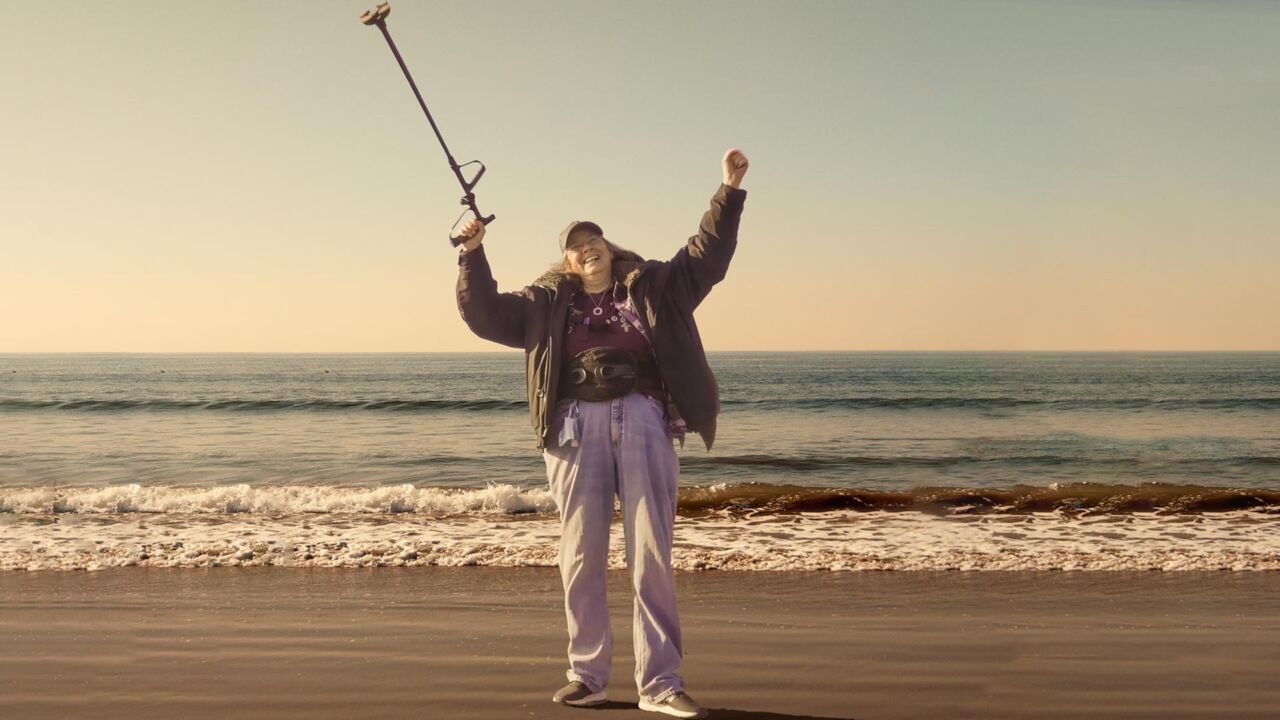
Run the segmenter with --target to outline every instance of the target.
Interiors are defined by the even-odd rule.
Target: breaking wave
[[[921,512],[937,514],[1021,514],[1050,512],[1096,514],[1192,514],[1249,510],[1280,514],[1280,490],[1151,483],[1119,485],[1084,482],[1003,488],[953,487],[918,487],[900,491],[753,483],[682,487],[679,492],[679,513],[686,516],[726,513],[762,514],[855,511]],[[204,488],[132,485],[101,487],[60,487],[0,488],[0,514],[110,514],[133,513],[184,514],[342,514],[509,515],[555,512],[554,502],[545,487],[524,487],[496,483],[484,488],[447,488],[406,485],[370,488],[318,486],[252,486],[245,484]]]

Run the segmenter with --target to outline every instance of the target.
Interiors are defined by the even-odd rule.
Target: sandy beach
[[[551,568],[471,568],[298,569],[260,568],[173,569],[123,568],[92,572],[8,572],[0,574],[0,694],[5,718],[488,718],[659,717],[635,709],[626,576],[610,574],[617,644],[609,705],[597,710],[572,710],[548,702],[561,681],[565,640],[558,575]],[[719,718],[831,718],[869,720],[899,718],[1273,718],[1280,696],[1274,677],[1280,665],[1280,574],[1269,572],[953,572],[769,573],[679,573],[688,689]]]

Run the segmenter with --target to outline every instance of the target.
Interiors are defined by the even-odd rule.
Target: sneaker
[[[560,704],[576,707],[587,707],[596,705],[606,702],[606,695],[604,691],[592,692],[588,686],[579,681],[573,681],[555,693],[553,701]]]
[[[702,707],[687,694],[683,692],[677,692],[670,695],[660,703],[647,700],[642,697],[639,702],[639,709],[648,711],[664,713],[681,718],[706,718],[709,712]]]

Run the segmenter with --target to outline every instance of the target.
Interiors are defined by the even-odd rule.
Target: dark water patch
[[[680,510],[682,514],[697,514],[720,511],[784,512],[795,513],[844,510],[865,511],[913,511],[941,513],[1029,513],[1036,512],[1113,513],[1153,512],[1171,514],[1256,510],[1280,513],[1280,490],[1248,488],[1230,488],[1154,483],[1123,485],[1072,483],[1046,487],[1019,485],[1010,488],[920,487],[899,491],[747,483],[706,487],[685,487],[680,490]]]
[[[1022,462],[1040,465],[1052,465],[1078,461],[1083,459],[1056,455],[1039,455],[988,457],[968,455],[934,456],[870,456],[848,455],[812,456],[774,456],[759,454],[728,456],[689,456],[682,459],[682,469],[687,472],[712,471],[725,467],[761,470],[793,471],[798,472],[849,469],[862,467],[875,468],[914,467],[937,468],[975,462]]]

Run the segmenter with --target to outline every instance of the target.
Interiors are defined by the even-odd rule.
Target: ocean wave
[[[1280,514],[1280,490],[1149,483],[1129,485],[1080,482],[1037,486],[1019,485],[1008,488],[962,487],[918,487],[902,490],[820,487],[764,483],[718,484],[707,486],[684,486],[678,491],[680,515],[814,513],[837,511],[919,512],[948,515],[1057,513],[1078,514],[1195,514],[1249,510]],[[0,488],[0,513],[29,514],[328,514],[512,515],[555,512],[554,502],[546,488],[496,484],[481,488],[419,487],[407,484],[384,487],[283,486],[232,485],[206,488],[131,484],[121,486]]]
[[[1039,399],[1008,397],[871,397],[796,399],[723,399],[721,405],[726,409],[793,410],[867,410],[878,409],[901,410],[948,409],[993,410],[1021,408],[1063,410],[1280,410],[1280,397],[1192,398],[1073,398]],[[473,399],[469,400],[390,398],[376,399],[271,398],[267,399],[227,398],[218,399],[110,398],[27,399],[0,399],[0,411],[217,411],[240,412],[301,411],[371,411],[425,413],[445,411],[507,411],[528,409],[525,400],[496,399]]]
[[[290,410],[339,411],[359,410],[368,411],[411,412],[520,410],[527,409],[527,403],[523,401],[488,399],[478,400],[377,399],[103,399],[81,398],[83,399],[40,400],[0,399],[0,411],[43,410],[116,411],[136,410],[143,411],[184,411],[201,410],[224,411],[286,411]]]
[[[675,525],[673,567],[687,571],[717,569],[747,571],[961,570],[965,571],[1280,570],[1280,521],[1273,515],[1244,511],[1193,517],[1150,514],[1089,516],[1042,513],[1019,515],[940,516],[916,512],[830,512],[801,515],[714,515],[680,519]],[[273,516],[260,514],[71,516],[0,516],[0,570],[97,570],[114,567],[359,568],[478,565],[555,567],[560,533],[559,519],[550,515],[433,517],[410,514],[388,516],[339,514]],[[627,567],[617,527],[607,561],[614,570]]]
[[[740,455],[725,455],[691,456],[682,458],[682,467],[685,471],[733,467],[800,472],[847,469],[862,467],[891,468],[906,467],[936,468],[982,462],[986,463],[1031,464],[1038,466],[1053,466],[1079,463],[1091,465],[1106,464],[1141,464],[1137,458],[1103,458],[1049,454],[1034,454],[1024,455],[1008,454],[919,456],[915,455],[821,455],[787,456],[756,454]],[[1252,456],[1229,460],[1248,462]]]
[[[1052,469],[1086,468],[1120,477],[1139,477],[1155,468],[1161,468],[1160,460],[1141,453],[1139,448],[1123,454],[1112,449],[1110,457],[1083,449],[1074,454],[1001,452],[998,448],[985,453],[946,455],[863,455],[817,454],[794,456],[761,454],[688,456],[681,459],[683,474],[695,478],[728,474],[749,475],[766,472],[776,475],[814,473],[845,474],[865,469],[909,469],[932,470],[969,466],[1026,468],[1029,474],[1039,474]],[[1177,458],[1184,470],[1190,472],[1197,461],[1213,463],[1209,473],[1225,468],[1269,468],[1280,464],[1280,456],[1247,454],[1237,455],[1223,454],[1209,457]],[[1195,470],[1202,475],[1207,471]]]
[[[722,405],[768,409],[804,409],[808,410],[865,409],[963,409],[988,410],[1026,408],[1044,408],[1058,410],[1116,409],[1124,410],[1253,409],[1273,410],[1280,409],[1280,397],[1194,398],[1054,398],[978,397],[869,396],[863,397],[797,399],[730,399],[722,401]]]
[[[918,487],[900,491],[853,488],[833,488],[753,483],[681,488],[680,506],[683,513],[712,512],[727,508],[778,513],[824,512],[838,510],[873,511],[914,511],[955,514],[1064,512],[1099,514],[1149,512],[1173,514],[1255,510],[1280,513],[1280,490],[1152,483],[1130,485],[1077,482],[1039,486],[1019,485],[1009,488],[957,487]]]

